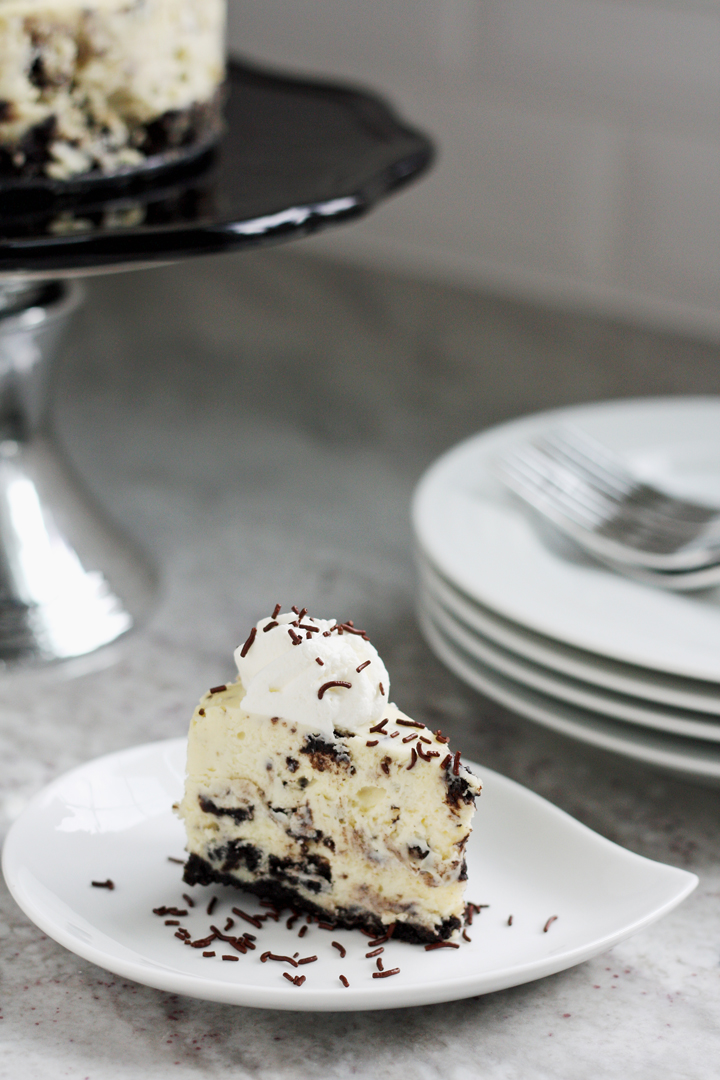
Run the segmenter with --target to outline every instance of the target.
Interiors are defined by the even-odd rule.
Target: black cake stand
[[[142,619],[151,602],[155,577],[142,556],[103,517],[65,462],[53,439],[47,394],[48,370],[64,328],[83,293],[73,277],[172,262],[183,258],[291,240],[356,218],[428,168],[434,154],[428,138],[404,124],[383,101],[363,91],[329,82],[304,80],[230,63],[224,133],[217,144],[182,156],[151,159],[145,169],[107,178],[66,181],[0,179],[0,664],[45,663],[85,655],[115,640]]]

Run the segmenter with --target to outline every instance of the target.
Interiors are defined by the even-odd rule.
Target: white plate
[[[706,715],[665,708],[598,688],[555,672],[517,656],[468,627],[456,614],[437,601],[428,590],[421,594],[420,607],[432,617],[434,623],[448,639],[463,648],[472,656],[500,674],[549,696],[614,719],[688,738],[720,743],[720,724]]]
[[[654,673],[576,649],[518,626],[474,602],[443,579],[432,565],[419,552],[417,558],[422,588],[432,594],[438,601],[458,615],[469,627],[516,654],[547,668],[600,687],[643,700],[720,717],[720,686],[714,689],[710,683],[659,673]]]
[[[492,474],[492,462],[505,447],[560,424],[573,423],[620,455],[640,477],[670,490],[720,506],[720,398],[668,398],[602,403],[534,415],[491,429],[465,442],[442,457],[421,480],[414,502],[414,525],[422,551],[450,582],[476,601],[531,630],[588,651],[652,670],[720,683],[720,588],[696,594],[670,594],[628,579],[591,563],[569,560],[541,539],[539,532]]]
[[[716,786],[720,779],[720,747],[714,743],[680,738],[610,719],[534,690],[499,673],[480,661],[455,642],[450,640],[435,623],[432,615],[420,607],[419,614],[421,628],[433,651],[454,673],[469,685],[512,710],[553,730],[599,748],[620,754],[691,779],[700,779]]]
[[[386,979],[372,979],[375,961],[364,957],[368,941],[359,932],[325,931],[313,924],[301,942],[294,930],[268,922],[260,931],[239,923],[257,935],[257,950],[231,964],[184,946],[151,908],[183,904],[182,894],[192,892],[197,904],[181,922],[195,936],[206,932],[210,922],[222,927],[233,905],[254,913],[260,910],[252,897],[229,888],[191,889],[181,884],[181,868],[167,859],[182,854],[185,832],[169,808],[182,792],[186,741],[178,739],[117,752],[71,771],[36,796],[8,833],[3,855],[3,869],[10,891],[23,910],[42,930],[73,952],[119,975],[162,990],[226,1003],[279,1009],[336,1011],[403,1007],[458,999],[531,981],[582,962],[656,920],[680,903],[697,886],[695,875],[635,855],[596,834],[538,796],[490,770],[475,767],[485,783],[468,856],[468,899],[491,905],[474,919],[470,945],[427,952],[421,947],[390,941],[383,956],[386,969],[397,966],[401,972]],[[308,977],[303,987],[292,986],[281,975],[288,965],[258,959],[265,948],[283,954],[318,955],[318,961],[298,969]],[[90,881],[109,878],[116,884],[113,891],[91,887]],[[220,898],[212,919],[205,915],[205,905],[213,894]],[[335,939],[348,949],[344,960],[330,944]],[[559,916],[546,933],[542,928],[552,915]],[[345,974],[351,987],[343,989],[338,975]]]

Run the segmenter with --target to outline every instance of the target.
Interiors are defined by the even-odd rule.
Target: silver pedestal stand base
[[[152,572],[131,545],[109,525],[64,460],[53,439],[47,413],[48,372],[63,333],[82,296],[82,287],[75,282],[29,283],[0,284],[0,667],[30,662],[42,664],[82,656],[112,642],[136,625],[146,612],[153,597],[155,582]]]

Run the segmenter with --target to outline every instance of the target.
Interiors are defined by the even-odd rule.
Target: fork
[[[682,589],[701,588],[720,579],[720,510],[674,497],[635,478],[610,452],[582,432],[567,428],[546,434],[506,451],[496,462],[498,473],[507,486],[595,556],[623,571],[666,588]]]

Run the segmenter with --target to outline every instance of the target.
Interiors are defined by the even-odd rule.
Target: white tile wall
[[[720,6],[712,0],[375,0],[370,4],[356,0],[230,0],[230,48],[276,65],[359,80],[389,95],[407,117],[437,136],[443,153],[432,175],[358,224],[305,242],[337,255],[445,275],[485,287],[564,304],[568,303],[720,337]]]

